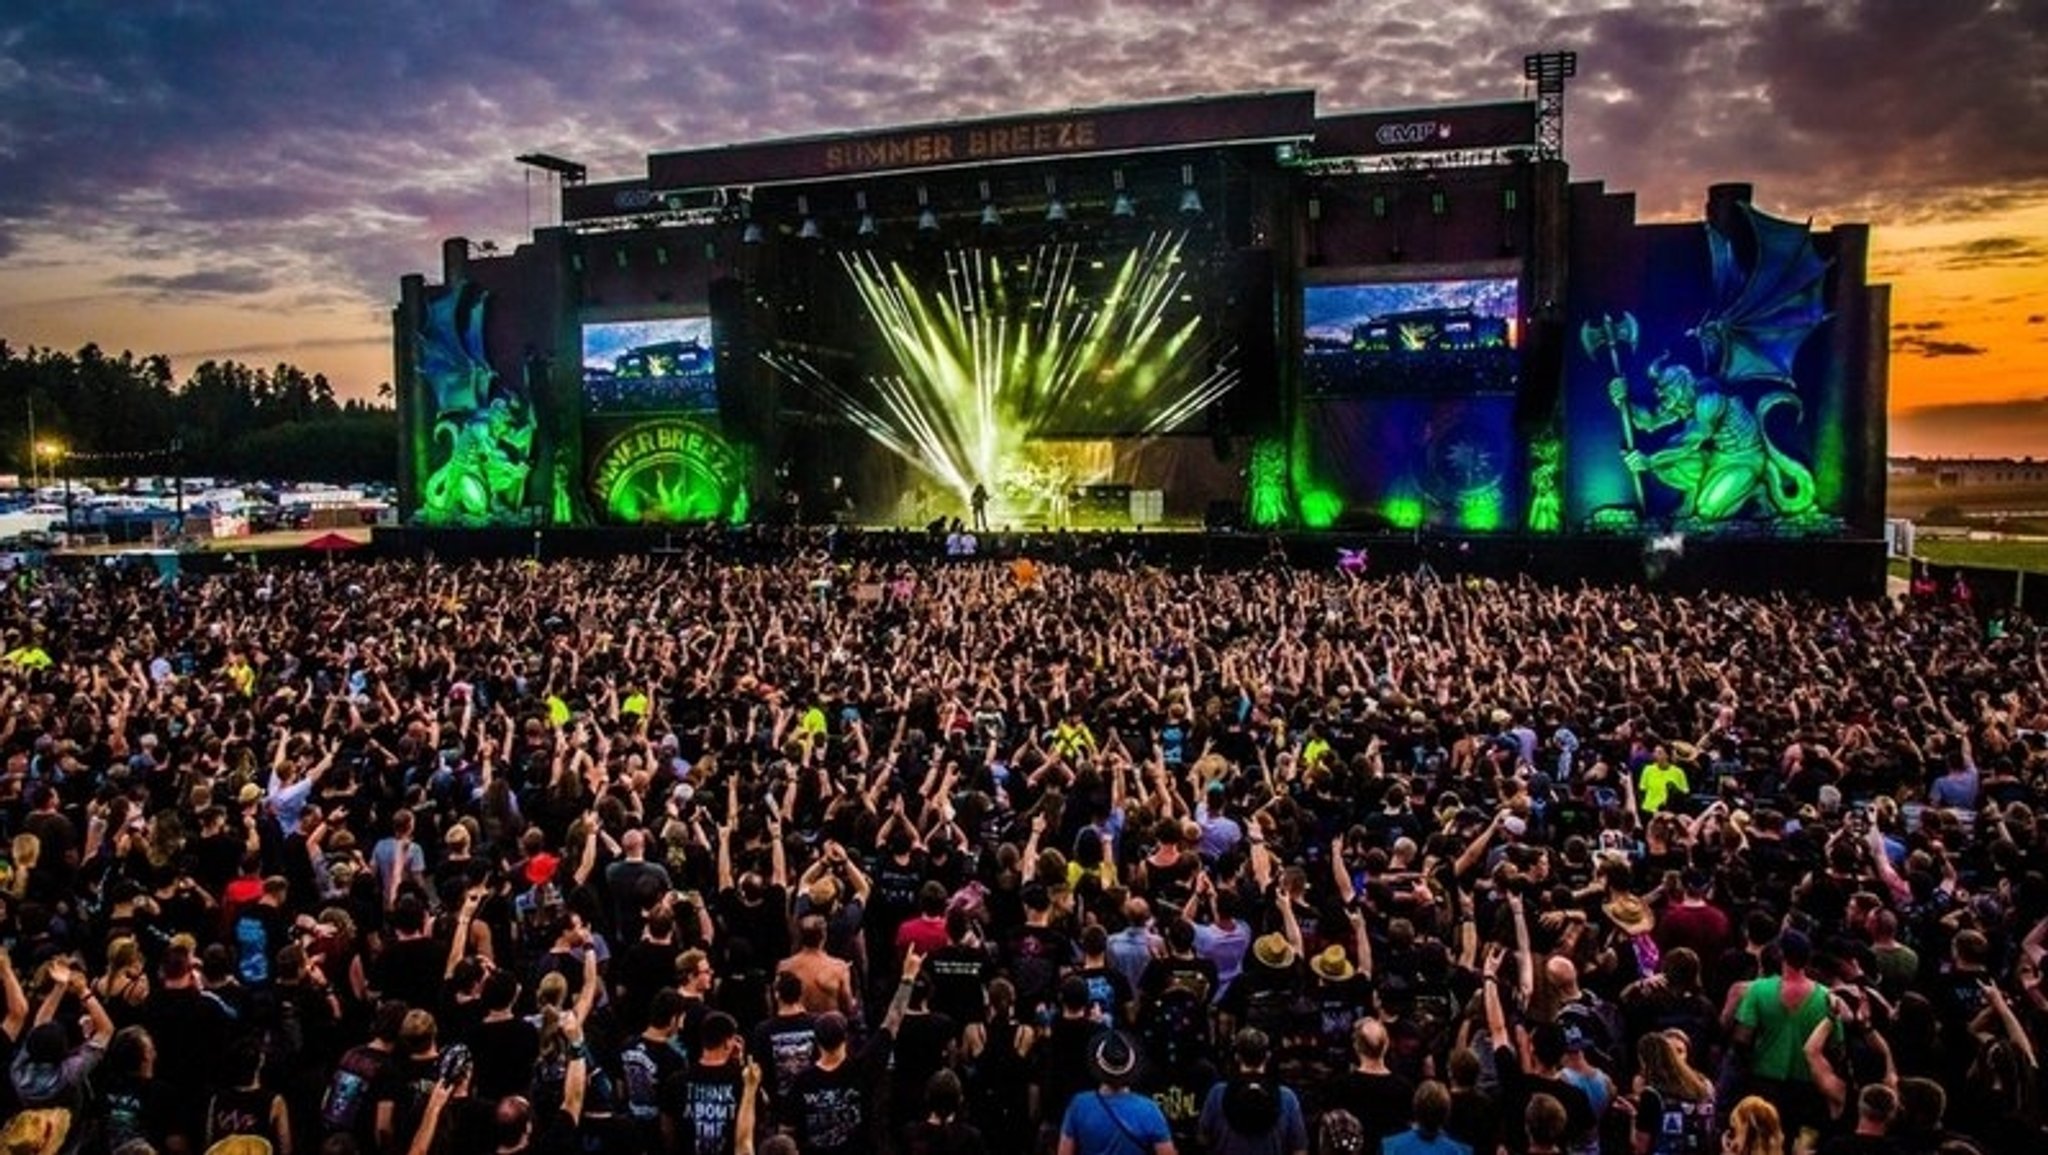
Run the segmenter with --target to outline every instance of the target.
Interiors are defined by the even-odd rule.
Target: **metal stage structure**
[[[1664,572],[1814,585],[1881,588],[1888,296],[1865,279],[1868,229],[1766,213],[1743,184],[1714,186],[1693,223],[1639,224],[1632,196],[1572,180],[1562,155],[1564,85],[1577,61],[1552,53],[1527,61],[1532,100],[1323,114],[1312,91],[1257,92],[651,153],[641,174],[593,181],[575,160],[527,153],[519,161],[555,177],[556,222],[503,249],[449,239],[437,280],[406,276],[393,314],[403,528],[378,533],[380,549],[439,553],[642,550],[675,525],[833,523],[919,527],[985,514],[991,524],[1117,531],[1167,553],[1360,546],[1396,555],[1404,542],[1460,541],[1464,553],[1565,575]]]

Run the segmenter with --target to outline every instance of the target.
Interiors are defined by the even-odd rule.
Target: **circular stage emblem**
[[[745,469],[739,452],[715,431],[693,421],[669,419],[638,423],[613,438],[596,457],[590,473],[589,492],[604,521],[614,524],[669,524],[717,520],[744,521],[746,516]]]

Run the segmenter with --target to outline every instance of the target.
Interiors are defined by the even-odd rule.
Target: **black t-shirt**
[[[674,984],[676,976],[676,959],[682,949],[672,943],[654,943],[643,939],[634,941],[613,957],[610,974],[620,992],[612,1007],[622,1030],[635,1033],[646,1026],[647,1009],[654,995],[664,987]]]
[[[1558,1100],[1565,1109],[1567,1118],[1564,1145],[1567,1151],[1587,1150],[1597,1145],[1598,1122],[1586,1092],[1569,1082],[1524,1072],[1514,1047],[1496,1047],[1495,1064],[1501,1080],[1504,1138],[1511,1147],[1526,1146],[1526,1134],[1523,1126],[1528,1102],[1537,1094],[1546,1094]]]
[[[980,1131],[973,1125],[955,1120],[940,1124],[921,1119],[905,1129],[901,1146],[904,1155],[984,1155],[987,1149]]]
[[[124,1144],[137,1140],[145,1140],[158,1150],[162,1148],[175,1122],[176,1104],[167,1090],[159,1081],[120,1077],[106,1082],[100,1089],[102,1132],[108,1150],[117,1150]],[[13,1105],[10,1101],[6,1112],[11,1113]],[[11,1080],[7,1095],[12,1095]]]
[[[386,998],[402,1000],[411,1008],[433,1011],[437,1009],[440,984],[449,948],[429,937],[398,939],[390,944],[377,961],[371,985]]]
[[[960,1032],[960,1026],[946,1016],[935,1011],[905,1014],[897,1030],[891,1067],[892,1086],[891,1109],[896,1119],[920,1118],[925,1113],[924,1094],[927,1081],[945,1064],[947,1049]]]
[[[810,1155],[860,1155],[880,1149],[876,1132],[879,1121],[876,1099],[878,1081],[889,1060],[892,1038],[884,1031],[873,1036],[858,1056],[849,1056],[838,1066],[828,1071],[816,1064],[793,1080],[790,1095],[793,1125],[800,1149]]]
[[[1370,1074],[1352,1069],[1333,1077],[1324,1086],[1320,1101],[1320,1110],[1343,1110],[1352,1114],[1360,1123],[1369,1138],[1381,1138],[1401,1132],[1408,1128],[1413,1108],[1414,1086],[1397,1074]]]
[[[395,1133],[400,1137],[410,1137],[417,1128],[423,1115],[426,1102],[438,1078],[439,1056],[430,1057],[401,1056],[385,1066],[376,1085],[372,1088],[372,1126],[377,1111],[389,1102]]]
[[[800,1010],[793,1014],[776,1014],[756,1025],[749,1034],[748,1051],[762,1070],[764,1089],[776,1104],[778,1120],[787,1121],[787,1092],[796,1077],[811,1066],[815,1058],[815,1015]]]
[[[539,1031],[524,1017],[514,1016],[505,1020],[479,1022],[469,1034],[474,1061],[473,1092],[479,1098],[493,1101],[513,1095],[530,1095],[540,1046]]]
[[[676,1112],[679,1128],[685,1132],[685,1149],[693,1148],[694,1155],[732,1155],[742,1081],[741,1066],[735,1061],[714,1067],[693,1061],[686,1079],[678,1085],[684,1099]]]
[[[922,969],[931,986],[931,1007],[960,1023],[983,1021],[986,1014],[986,986],[992,969],[988,954],[983,948],[949,943],[925,958]]]
[[[621,1082],[619,1089],[624,1113],[643,1128],[655,1127],[663,1111],[670,1111],[686,1097],[682,1083],[688,1078],[689,1061],[673,1037],[665,1041],[647,1038],[644,1034],[634,1038],[620,1049]]]
[[[1020,1006],[1036,1008],[1050,999],[1056,986],[1060,969],[1069,963],[1071,956],[1070,942],[1063,933],[1048,927],[1025,926],[1018,929],[1007,942],[1004,961],[1015,987]]]

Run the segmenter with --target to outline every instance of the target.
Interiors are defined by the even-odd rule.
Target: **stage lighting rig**
[[[535,152],[515,156],[515,162],[556,175],[564,185],[581,185],[587,180],[587,165],[544,153]]]

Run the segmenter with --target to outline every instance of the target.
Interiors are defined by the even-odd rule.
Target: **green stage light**
[[[1304,525],[1312,529],[1328,529],[1334,526],[1344,507],[1342,499],[1335,492],[1325,489],[1314,489],[1303,494],[1300,501],[1301,518]]]
[[[1256,528],[1270,528],[1282,524],[1287,518],[1288,508],[1286,451],[1284,444],[1276,438],[1266,438],[1256,443],[1252,449],[1247,480],[1250,522]]]
[[[1462,496],[1459,503],[1458,525],[1461,529],[1474,532],[1492,532],[1501,528],[1503,518],[1502,501],[1498,490]]]
[[[1382,506],[1382,514],[1390,525],[1400,530],[1416,530],[1423,525],[1426,513],[1424,502],[1417,496],[1389,496]]]

